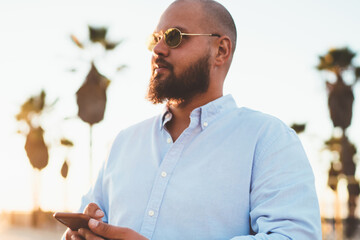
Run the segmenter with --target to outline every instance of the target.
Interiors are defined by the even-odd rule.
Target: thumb
[[[100,218],[104,217],[104,213],[97,204],[93,203],[89,203],[91,204],[88,204],[84,210],[84,214],[88,215],[93,218],[98,219],[102,219]]]

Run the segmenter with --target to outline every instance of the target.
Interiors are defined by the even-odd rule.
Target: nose
[[[169,54],[169,50],[170,52],[169,48],[164,41],[164,40],[163,36],[158,43],[154,46],[153,50],[153,54],[158,55],[164,56],[168,56]]]

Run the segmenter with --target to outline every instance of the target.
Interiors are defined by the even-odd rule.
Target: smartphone
[[[90,218],[89,216],[82,213],[75,213],[59,212],[55,212],[53,215],[53,217],[63,224],[65,225],[73,231],[77,231],[78,229],[83,228],[89,229],[88,224],[88,220],[89,222]]]

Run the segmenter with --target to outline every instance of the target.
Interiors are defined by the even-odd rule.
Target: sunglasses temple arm
[[[186,36],[215,36],[220,37],[220,35],[218,34],[197,34],[185,33],[181,33],[181,35]]]

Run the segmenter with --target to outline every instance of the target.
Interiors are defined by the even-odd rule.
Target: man
[[[155,103],[166,102],[166,111],[161,115],[147,120],[121,132],[115,140],[108,160],[104,165],[93,188],[83,199],[81,210],[92,218],[89,222],[89,230],[81,229],[77,232],[69,230],[65,233],[65,239],[183,239],[231,239],[235,240],[266,239],[281,239],[312,240],[321,239],[320,218],[312,171],[300,142],[295,133],[284,124],[273,117],[245,108],[237,108],[231,95],[223,96],[223,84],[231,63],[236,44],[236,29],[232,17],[223,6],[213,0],[179,0],[171,4],[161,17],[150,45],[152,52],[152,73],[148,95],[149,100]]]

